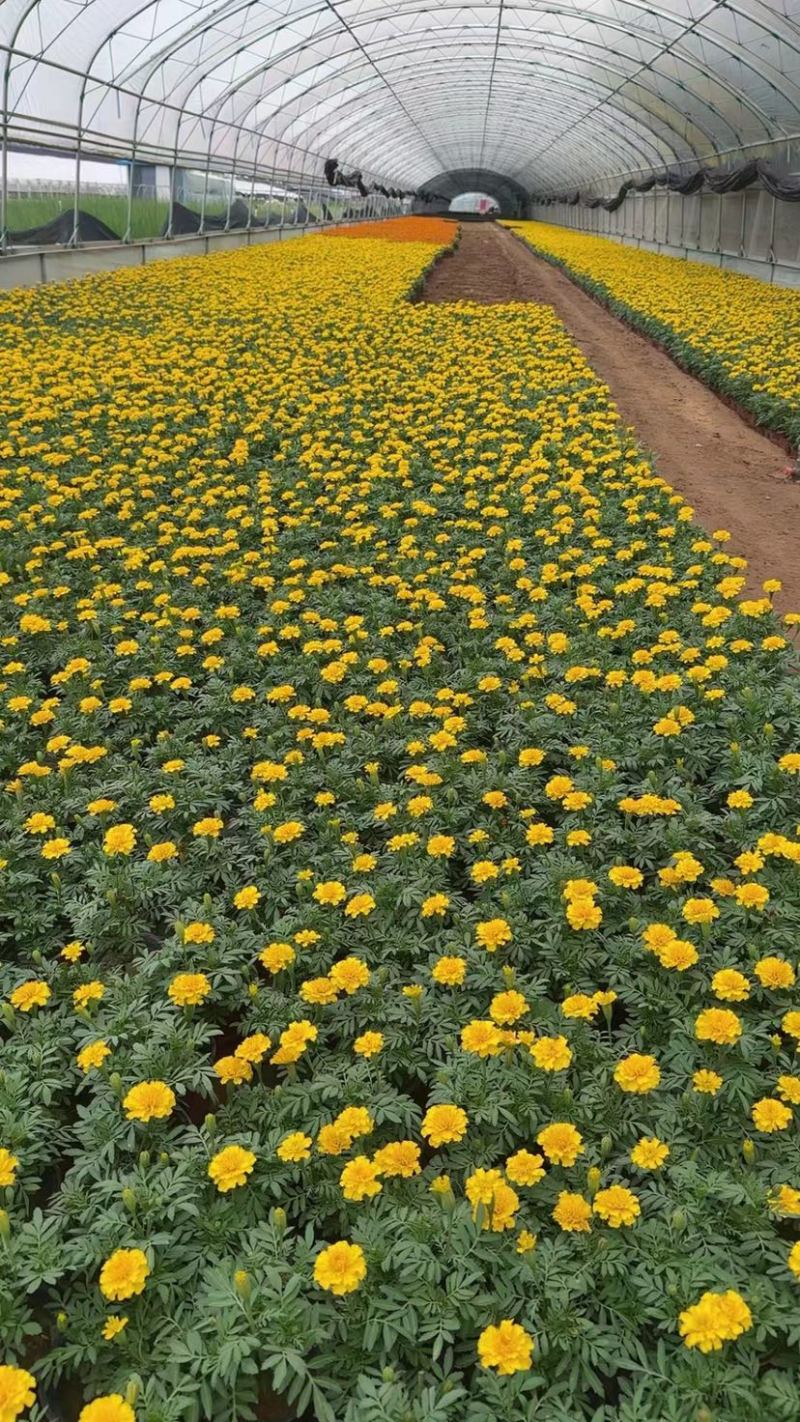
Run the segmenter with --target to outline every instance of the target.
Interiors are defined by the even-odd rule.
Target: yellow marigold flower
[[[721,969],[713,975],[711,986],[715,996],[723,1000],[734,1001],[744,1001],[749,997],[751,988],[750,982],[744,974],[734,969]]]
[[[411,1178],[421,1172],[420,1147],[413,1141],[404,1140],[389,1143],[376,1151],[373,1157],[373,1164],[378,1173],[387,1177]]]
[[[800,1040],[800,1010],[793,1010],[786,1013],[783,1018],[781,1025],[783,1030],[789,1035]]]
[[[251,1082],[253,1075],[252,1064],[245,1059],[232,1055],[227,1055],[218,1059],[214,1065],[214,1071],[220,1081],[226,1085],[236,1085]]]
[[[259,955],[259,960],[270,973],[276,974],[286,968],[295,960],[296,956],[294,949],[287,943],[274,942],[267,946]]]
[[[426,898],[421,905],[421,917],[426,918],[440,916],[445,914],[449,906],[450,901],[448,896],[443,893],[437,893]]]
[[[727,1009],[709,1008],[699,1014],[695,1022],[695,1037],[700,1041],[710,1041],[720,1045],[732,1045],[738,1041],[742,1032],[742,1023],[735,1013]]]
[[[338,990],[350,995],[369,984],[370,978],[370,970],[362,960],[354,956],[350,956],[332,965],[329,975],[330,979]]]
[[[380,1053],[384,1045],[384,1037],[382,1033],[375,1031],[368,1031],[356,1038],[353,1044],[354,1051],[359,1055],[370,1058]]]
[[[224,1193],[247,1183],[247,1178],[251,1174],[256,1162],[256,1156],[252,1151],[235,1144],[233,1144],[216,1153],[209,1163],[207,1173],[219,1192]]]
[[[707,925],[719,916],[719,910],[711,898],[689,898],[682,908],[682,915],[686,922],[693,924]]]
[[[613,1185],[597,1192],[592,1203],[593,1213],[597,1215],[613,1228],[632,1225],[642,1212],[639,1201],[633,1192],[621,1185]]]
[[[270,1049],[272,1044],[270,1037],[263,1033],[256,1033],[248,1036],[236,1047],[234,1055],[243,1060],[253,1063],[259,1063]]]
[[[631,1094],[646,1094],[658,1086],[661,1079],[661,1071],[654,1056],[634,1053],[621,1060],[617,1065],[614,1072],[614,1080],[622,1090]]]
[[[526,842],[529,846],[533,847],[550,844],[554,841],[555,834],[554,830],[547,824],[537,822],[529,826],[526,831]]]
[[[571,995],[563,1001],[560,1008],[562,1015],[568,1018],[589,1019],[595,1016],[599,1009],[599,1004],[596,997],[580,993]]]
[[[670,1153],[670,1148],[656,1137],[641,1137],[631,1152],[630,1158],[632,1163],[642,1169],[651,1170],[657,1170],[664,1164]]]
[[[800,1279],[800,1241],[797,1241],[792,1247],[789,1253],[787,1261],[788,1267],[795,1277]]]
[[[466,960],[456,956],[443,956],[436,961],[431,970],[431,976],[437,984],[450,987],[461,986],[464,981],[466,973]]]
[[[572,1166],[584,1149],[582,1136],[571,1123],[555,1122],[540,1130],[536,1138],[550,1163],[568,1166]]]
[[[665,968],[682,972],[687,970],[699,961],[699,955],[694,945],[686,940],[675,938],[662,949],[657,950],[657,954],[660,964]]]
[[[500,1376],[508,1376],[521,1371],[528,1371],[532,1365],[533,1338],[522,1326],[505,1318],[497,1325],[493,1325],[484,1329],[478,1340],[478,1355],[481,1366],[485,1369],[494,1369]]]
[[[552,1217],[562,1230],[566,1232],[590,1232],[591,1226],[592,1205],[581,1194],[565,1191],[560,1191],[556,1205],[552,1212]]]
[[[102,1331],[102,1336],[106,1341],[110,1341],[123,1332],[129,1321],[127,1316],[112,1315],[105,1321]]]
[[[433,1149],[445,1144],[460,1141],[466,1133],[468,1125],[468,1117],[463,1109],[454,1104],[447,1103],[430,1106],[422,1121],[421,1132]]]
[[[783,1183],[772,1191],[768,1198],[769,1208],[775,1213],[783,1217],[800,1217],[800,1190]]]
[[[233,904],[236,909],[243,910],[249,910],[254,908],[259,902],[262,896],[260,891],[255,885],[248,885],[240,890],[234,895]]]
[[[155,813],[163,813],[168,810],[175,808],[175,801],[172,795],[164,793],[152,795],[149,801],[149,808]]]
[[[273,830],[272,835],[274,842],[281,845],[290,843],[302,836],[305,830],[305,825],[300,821],[294,820],[290,820],[277,825]]]
[[[187,924],[183,931],[183,943],[202,944],[211,944],[215,939],[215,931],[210,924],[200,921],[195,921]]]
[[[639,889],[644,881],[643,872],[633,866],[626,865],[612,866],[608,873],[608,878],[615,887]]]
[[[0,1366],[0,1422],[15,1422],[24,1410],[33,1405],[36,1400],[36,1380],[32,1374],[25,1369],[8,1364]]]
[[[128,1119],[145,1122],[155,1119],[164,1119],[172,1113],[176,1103],[175,1093],[165,1082],[157,1080],[149,1080],[137,1084],[128,1091],[123,1100],[122,1105]]]
[[[192,832],[193,836],[203,838],[218,838],[224,826],[224,822],[218,817],[212,816],[199,819],[192,827]]]
[[[352,918],[363,916],[367,916],[376,908],[376,902],[374,898],[370,893],[364,892],[353,896],[348,902],[344,910],[345,916]]]
[[[723,1293],[705,1292],[698,1302],[682,1312],[679,1319],[679,1330],[687,1348],[696,1348],[705,1353],[721,1349],[724,1342],[734,1340],[752,1327],[752,1313],[739,1293],[734,1290],[729,1290]]]
[[[566,913],[567,920],[572,928],[577,931],[589,931],[599,927],[603,917],[601,908],[590,897],[579,897],[570,901],[567,906]]]
[[[46,833],[51,829],[55,828],[56,822],[53,816],[42,812],[35,812],[28,817],[25,821],[23,827],[27,833],[40,835]]]
[[[382,1188],[375,1165],[365,1155],[358,1155],[346,1165],[339,1176],[344,1199],[354,1202],[359,1202],[377,1195]]]
[[[700,1069],[693,1074],[692,1081],[693,1089],[700,1094],[716,1095],[723,1084],[723,1079],[717,1072],[707,1069]]]
[[[51,990],[47,983],[39,980],[28,980],[12,991],[9,999],[13,1007],[24,1013],[30,1012],[33,1008],[46,1005],[52,995]]]
[[[367,1273],[365,1256],[360,1246],[343,1241],[339,1241],[322,1250],[315,1261],[314,1278],[318,1286],[339,1296],[347,1294],[357,1289],[365,1278]]]
[[[57,859],[67,856],[71,851],[71,846],[69,840],[64,837],[58,837],[52,839],[46,840],[42,845],[40,852],[41,856],[48,860],[53,859]]]
[[[796,979],[795,969],[786,960],[776,956],[767,956],[756,962],[754,969],[755,973],[763,987],[778,989],[793,987]]]
[[[135,847],[137,835],[133,825],[125,823],[110,827],[105,833],[103,843],[103,851],[108,857],[123,856],[129,855]]]
[[[490,1005],[490,1015],[493,1021],[501,1025],[509,1025],[515,1022],[528,1011],[528,1004],[523,994],[513,989],[496,994],[493,998]]]
[[[429,856],[434,857],[443,857],[447,858],[451,857],[455,849],[455,839],[451,836],[439,834],[433,836],[428,840],[426,848]]]
[[[477,923],[475,932],[478,944],[489,952],[494,952],[499,948],[512,941],[513,935],[511,928],[505,919],[499,918]]]
[[[763,911],[770,898],[768,889],[763,885],[753,882],[748,882],[737,887],[735,893],[736,900],[742,907]]]
[[[125,1300],[143,1292],[148,1277],[151,1271],[147,1257],[143,1251],[137,1248],[129,1249],[122,1248],[115,1251],[105,1262],[100,1273],[99,1286],[105,1298],[112,1300]]]
[[[501,1051],[502,1043],[502,1037],[496,1025],[490,1020],[475,1019],[463,1027],[460,1034],[460,1041],[462,1049],[467,1052],[485,1058],[496,1056]]]
[[[276,1150],[277,1157],[285,1163],[301,1163],[309,1158],[312,1141],[311,1137],[300,1131],[296,1131],[289,1134],[281,1141]]]
[[[552,1037],[539,1037],[529,1046],[530,1053],[535,1063],[540,1069],[551,1072],[564,1070],[572,1063],[573,1055],[564,1035]]]
[[[176,975],[170,983],[167,990],[170,999],[177,1007],[190,1007],[202,1003],[211,991],[211,983],[204,973],[185,973]]]
[[[793,1105],[800,1105],[800,1077],[789,1075],[782,1075],[778,1077],[777,1088],[779,1096],[785,1101]]]
[[[164,841],[153,844],[147,854],[147,860],[151,862],[165,862],[177,856],[177,845],[172,841]]]
[[[0,1147],[0,1188],[6,1188],[14,1185],[16,1178],[16,1173],[19,1163],[19,1159],[15,1156],[5,1147]]]
[[[73,1004],[77,1010],[84,1010],[92,1002],[101,1000],[105,994],[105,986],[96,980],[76,988],[73,992]]]
[[[329,1005],[337,1000],[338,990],[335,984],[326,976],[322,976],[306,980],[300,985],[299,995],[305,1002],[316,1005]]]
[[[520,1254],[525,1254],[530,1252],[536,1247],[537,1241],[537,1236],[530,1231],[524,1229],[520,1231],[517,1239],[516,1252]]]
[[[786,1129],[791,1123],[793,1118],[791,1110],[780,1101],[774,1098],[763,1098],[754,1104],[751,1113],[753,1122],[757,1129],[765,1133],[772,1133]]]
[[[98,1040],[88,1044],[77,1054],[76,1061],[79,1068],[82,1072],[87,1073],[91,1070],[99,1068],[103,1062],[112,1052],[106,1041]]]
[[[754,803],[752,795],[746,789],[737,789],[729,793],[726,800],[728,807],[734,809],[749,809]]]
[[[541,1155],[522,1149],[507,1158],[505,1165],[505,1172],[509,1180],[514,1184],[524,1186],[532,1186],[538,1183],[545,1175],[544,1160]]]

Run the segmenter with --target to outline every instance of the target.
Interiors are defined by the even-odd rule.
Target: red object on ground
[[[438,245],[448,244],[454,240],[458,222],[434,217],[419,217],[409,216],[386,219],[379,221],[339,226],[326,229],[323,235],[361,239],[380,239],[398,242],[423,242]]]

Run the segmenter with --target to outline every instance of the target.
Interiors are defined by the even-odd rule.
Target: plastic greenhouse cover
[[[797,0],[656,0],[530,0],[467,4],[449,0],[169,0],[3,0],[0,11],[7,142],[35,142],[141,159],[262,171],[283,167],[321,175],[321,162],[328,154],[407,189],[455,168],[494,169],[543,194],[639,173],[690,168],[786,140],[800,133],[800,11]]]

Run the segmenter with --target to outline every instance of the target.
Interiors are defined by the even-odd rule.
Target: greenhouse
[[[794,0],[541,0],[427,7],[402,0],[2,0],[0,51],[0,1422],[753,1422],[796,1422],[800,1415],[800,15]]]

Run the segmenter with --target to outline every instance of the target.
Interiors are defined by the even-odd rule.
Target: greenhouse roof
[[[495,0],[491,3],[407,0],[99,0],[5,0],[0,7],[0,44],[4,49],[5,137],[9,143],[32,143],[120,156],[258,171],[272,167],[297,168],[301,150],[310,170],[329,155],[408,188],[452,169],[490,169],[541,191],[758,148],[800,134],[800,5],[797,0],[657,0]]]

